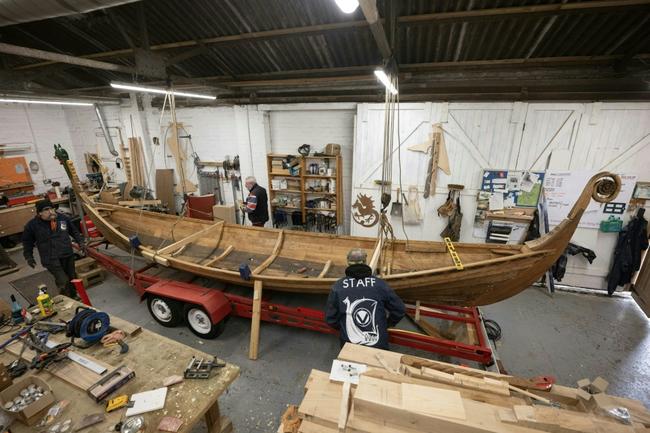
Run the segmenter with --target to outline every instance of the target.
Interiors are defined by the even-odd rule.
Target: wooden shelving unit
[[[268,189],[271,202],[279,195],[293,195],[300,194],[299,206],[287,206],[271,204],[272,210],[279,208],[301,210],[303,225],[306,221],[307,212],[335,212],[337,226],[343,224],[342,205],[342,162],[340,156],[311,156],[299,157],[298,174],[293,176],[285,169],[279,169],[277,163],[272,162],[286,159],[288,155],[280,154],[267,154],[267,168],[270,185]],[[318,198],[322,197],[333,201],[334,206],[323,208],[313,208],[307,207],[307,202]],[[273,180],[282,179],[298,181],[299,189],[293,187],[285,189],[273,188]],[[313,163],[318,165],[319,174],[309,174],[310,167]],[[325,189],[321,191],[313,190],[316,182],[322,180],[326,182],[316,187]]]

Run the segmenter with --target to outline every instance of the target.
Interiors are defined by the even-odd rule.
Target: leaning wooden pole
[[[249,359],[256,360],[258,356],[260,326],[261,314],[261,304],[263,284],[261,280],[255,280],[254,285],[253,305],[252,309],[251,328],[249,351]]]

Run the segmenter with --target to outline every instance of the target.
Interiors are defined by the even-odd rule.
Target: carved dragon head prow
[[[618,195],[621,189],[622,183],[620,176],[610,172],[604,171],[596,174],[588,181],[579,197],[568,216],[570,218],[580,217],[589,205],[590,200],[593,199],[600,203],[607,203],[613,201]]]

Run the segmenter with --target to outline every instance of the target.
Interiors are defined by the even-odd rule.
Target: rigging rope
[[[379,231],[378,237],[380,242],[384,241],[382,245],[383,254],[380,254],[378,269],[380,270],[385,267],[387,272],[390,272],[390,267],[385,263],[391,263],[395,237],[393,228],[387,215],[387,209],[391,201],[392,193],[392,183],[393,153],[395,129],[395,109],[399,110],[398,103],[399,90],[395,95],[386,88],[385,103],[384,133],[381,188],[381,205]],[[391,73],[388,76],[395,89],[399,89],[398,85],[397,73]],[[401,156],[399,152],[400,143],[398,138],[399,173],[400,187],[401,189]],[[399,133],[399,112],[397,129]],[[390,261],[387,255],[389,251],[391,255]]]

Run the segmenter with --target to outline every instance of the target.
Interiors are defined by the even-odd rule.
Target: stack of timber
[[[339,360],[365,364],[369,367],[359,378],[358,385],[330,380],[329,373],[312,370],[305,386],[306,392],[297,412],[301,422],[297,431],[303,433],[333,433],[338,432],[361,433],[381,432],[394,433],[531,433],[540,432],[563,433],[650,433],[650,413],[639,401],[608,395],[593,386],[585,393],[583,389],[554,385],[545,391],[530,380],[514,376],[499,374],[356,345],[346,344],[339,355]],[[287,427],[286,416],[279,432]]]

